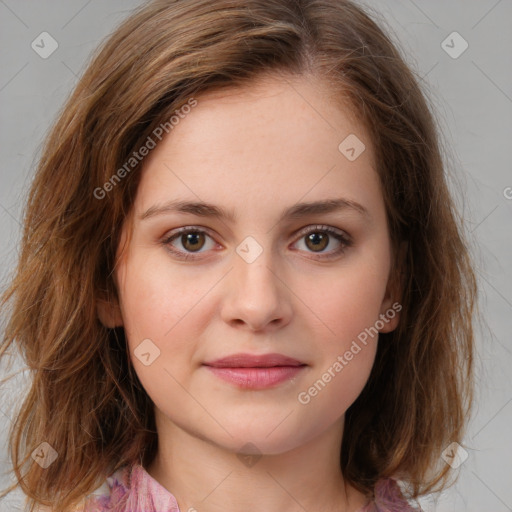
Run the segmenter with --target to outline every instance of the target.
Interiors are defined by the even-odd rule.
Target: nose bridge
[[[269,247],[264,248],[253,239],[242,242],[237,248],[237,256],[235,260],[235,269],[234,276],[240,285],[238,290],[250,301],[256,302],[260,301],[269,304],[276,299],[279,292],[278,279],[275,271],[276,263],[271,250]]]
[[[226,296],[223,309],[224,319],[229,322],[238,324],[243,323],[254,329],[261,329],[270,324],[275,325],[288,322],[291,312],[291,307],[285,289],[277,271],[278,265],[271,249],[263,246],[253,237],[247,237],[237,247],[233,262],[234,268],[231,277],[230,293]]]

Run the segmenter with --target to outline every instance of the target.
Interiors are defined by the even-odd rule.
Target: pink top
[[[170,492],[159,483],[140,465],[132,466],[124,466],[107,478],[104,484],[86,497],[84,512],[105,512],[113,510],[117,512],[180,512],[176,499]],[[403,497],[397,484],[393,479],[378,481],[375,490],[376,499],[365,506],[358,512],[418,512],[419,509],[412,508]]]

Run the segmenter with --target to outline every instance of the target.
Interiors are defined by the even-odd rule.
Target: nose
[[[255,261],[250,264],[235,254],[233,271],[229,273],[228,280],[225,284],[227,290],[222,305],[221,318],[235,328],[243,328],[253,331],[271,331],[281,328],[289,323],[292,315],[291,292],[286,283],[286,279],[277,271],[272,269],[272,263],[270,255],[265,250]]]

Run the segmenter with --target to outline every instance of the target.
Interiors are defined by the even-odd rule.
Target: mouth
[[[253,355],[249,354],[236,354],[209,362],[203,365],[217,377],[227,382],[240,388],[249,389],[262,389],[274,387],[284,382],[289,381],[305,370],[307,365],[296,359],[279,354]]]

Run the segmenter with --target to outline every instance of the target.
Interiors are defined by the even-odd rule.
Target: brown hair
[[[152,403],[132,369],[123,328],[108,329],[97,320],[96,298],[118,300],[112,276],[121,225],[130,212],[140,177],[140,163],[101,200],[92,192],[103,186],[157,126],[193,97],[204,91],[249,84],[265,73],[313,74],[325,80],[336,98],[348,98],[371,135],[396,259],[393,271],[403,284],[401,320],[396,331],[381,335],[374,367],[363,392],[347,412],[340,462],[345,478],[369,496],[378,478],[400,476],[413,498],[447,484],[450,467],[439,463],[440,452],[452,441],[461,441],[472,399],[473,351],[473,318],[477,285],[462,222],[448,189],[436,125],[419,83],[388,36],[354,3],[344,0],[159,0],[143,5],[116,30],[94,57],[49,134],[27,202],[19,263],[15,275],[1,302],[4,313],[10,305],[0,356],[14,341],[31,371],[32,385],[10,429],[10,453],[18,483],[29,498],[32,510],[37,503],[52,504],[58,512],[73,506],[122,464],[148,464],[156,454],[157,438]],[[31,452],[44,440],[60,454],[57,462],[44,469],[33,463]]]

